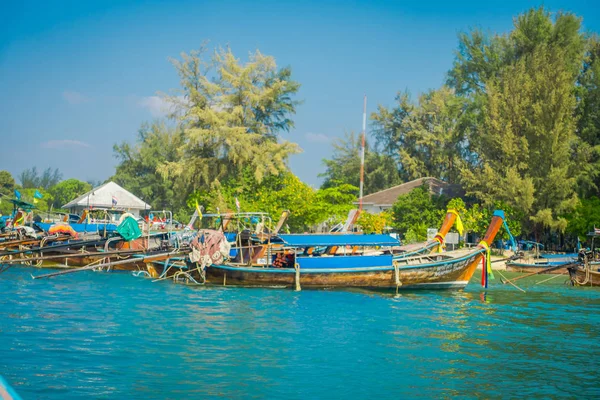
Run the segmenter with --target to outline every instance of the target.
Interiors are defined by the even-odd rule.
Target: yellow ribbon
[[[198,219],[201,221],[203,217],[203,215],[200,208],[197,199],[195,204],[198,215]]]
[[[484,241],[479,242],[479,246],[483,247],[486,251],[486,268],[489,276],[493,279],[494,279],[493,270],[492,272],[491,263],[491,251],[488,244]]]
[[[455,209],[448,209],[447,212],[456,215],[455,225],[457,230],[461,236],[463,235],[464,227],[461,219],[459,214],[458,213]]]
[[[13,226],[17,226],[21,223],[23,222],[24,218],[24,214],[21,214],[19,218],[17,219],[13,225]]]

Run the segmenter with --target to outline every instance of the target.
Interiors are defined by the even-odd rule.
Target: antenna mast
[[[361,157],[360,176],[359,211],[360,212],[362,211],[363,203],[363,198],[364,176],[365,150],[366,132],[366,115],[367,95],[364,96],[363,111],[362,137]]]

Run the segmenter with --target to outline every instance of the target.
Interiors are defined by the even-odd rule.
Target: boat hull
[[[398,265],[398,271],[399,285],[396,284],[396,271],[392,265],[366,268],[306,269],[300,269],[299,283],[302,288],[353,288],[403,290],[408,289],[462,289],[467,285],[483,256],[482,251],[464,257],[444,259],[430,264],[422,264],[411,265],[409,261],[404,265]],[[296,270],[292,268],[270,268],[227,265],[214,265],[206,269],[207,283],[220,285],[296,287]]]
[[[598,267],[598,265],[594,265],[590,271],[586,271],[583,266],[577,266],[568,268],[569,275],[573,285],[578,286],[600,286],[600,270],[593,271],[594,267]]]
[[[542,264],[536,264],[524,263],[513,262],[509,263],[506,263],[506,271],[510,272],[529,273],[539,273],[541,272],[549,274],[563,274],[567,272],[567,268],[566,267],[554,269],[549,269],[557,266],[555,265],[546,263]],[[565,262],[566,265],[570,262]]]

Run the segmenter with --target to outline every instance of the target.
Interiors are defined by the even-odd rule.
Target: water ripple
[[[413,398],[598,397],[600,342],[598,338],[600,291],[573,288],[562,285],[537,285],[525,283],[527,294],[493,282],[485,295],[476,284],[461,292],[427,292],[393,295],[356,291],[303,291],[299,293],[287,290],[188,287],[165,282],[155,283],[126,274],[80,273],[42,281],[30,280],[31,269],[12,268],[0,276],[0,370],[24,398],[145,398],[149,399],[214,397],[239,398]],[[589,379],[580,379],[583,370]]]

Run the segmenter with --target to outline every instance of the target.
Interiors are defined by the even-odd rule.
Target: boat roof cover
[[[338,246],[342,245],[363,246],[395,246],[399,245],[399,241],[388,234],[282,234],[278,236],[288,245],[300,247],[315,246]]]
[[[67,209],[76,207],[81,208],[88,208],[88,207],[109,209],[113,208],[122,209],[127,209],[150,210],[151,206],[117,184],[111,181],[95,188],[64,205],[61,207]]]

